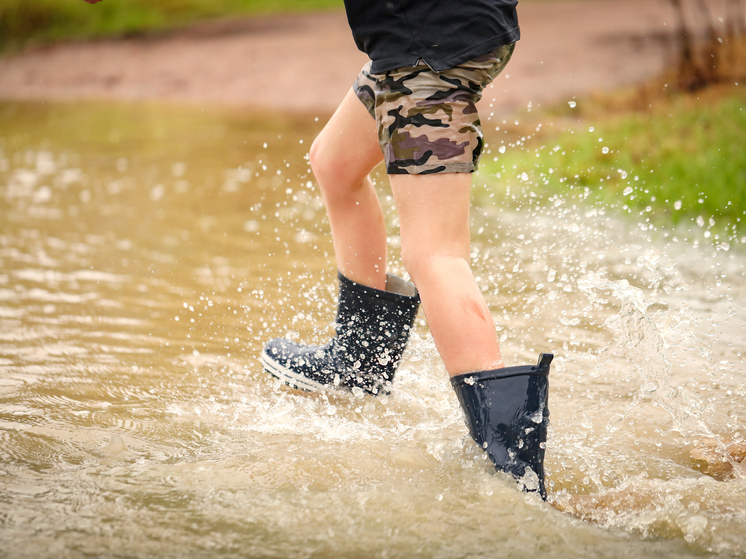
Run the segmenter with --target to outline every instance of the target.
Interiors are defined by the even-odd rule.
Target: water
[[[516,491],[513,483],[495,474],[469,439],[445,373],[421,318],[391,396],[380,398],[298,393],[279,385],[261,371],[257,356],[263,341],[281,333],[316,342],[326,338],[334,312],[335,274],[328,225],[304,155],[323,120],[188,109],[161,105],[0,105],[0,554],[4,557],[558,557],[657,557],[746,556],[746,494],[744,454],[746,256],[738,239],[705,237],[708,225],[676,229],[581,202],[582,193],[549,199],[518,193],[510,203],[474,209],[474,269],[496,319],[508,364],[529,363],[543,350],[557,354],[551,378],[551,423],[546,464],[551,505]],[[382,201],[389,212],[393,271],[402,273],[393,205],[380,175]]]

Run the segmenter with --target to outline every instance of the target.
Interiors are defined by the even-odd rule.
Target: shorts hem
[[[465,163],[460,162],[458,163],[432,164],[426,165],[403,166],[393,165],[387,165],[387,174],[391,175],[398,174],[412,174],[417,175],[447,173],[472,173],[477,170],[477,166],[472,162]]]

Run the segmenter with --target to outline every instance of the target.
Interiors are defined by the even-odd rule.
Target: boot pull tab
[[[553,359],[554,355],[550,353],[540,353],[537,366],[539,370],[548,370]]]

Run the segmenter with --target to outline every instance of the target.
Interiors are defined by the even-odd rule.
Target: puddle
[[[473,209],[473,268],[495,317],[507,364],[533,362],[540,351],[554,352],[550,403],[552,415],[546,462],[551,506],[516,491],[513,483],[495,475],[469,439],[445,372],[421,317],[390,397],[298,394],[263,374],[256,358],[264,341],[282,333],[313,342],[327,339],[334,313],[335,271],[328,225],[305,155],[324,118],[253,115],[144,104],[5,104],[0,107],[0,537],[2,548],[12,557],[207,557],[495,557],[550,554],[554,557],[685,557],[746,554],[746,493],[744,457],[746,255],[738,242],[716,243],[697,228],[690,231],[643,224],[605,208],[584,206],[569,194],[560,202],[527,197],[521,207],[484,206]],[[393,272],[402,273],[395,217],[388,218]],[[394,210],[384,177],[376,175],[389,217]]]

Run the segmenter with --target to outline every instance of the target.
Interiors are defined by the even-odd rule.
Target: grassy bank
[[[85,39],[109,36],[119,36],[168,29],[212,18],[288,12],[298,12],[322,9],[342,8],[343,0],[159,0],[155,2],[144,0],[107,0],[91,5],[81,0],[1,0],[0,5],[0,50],[14,50],[29,44],[47,43],[67,39]]]
[[[509,199],[535,195],[550,196],[554,194],[594,199],[629,211],[669,216],[675,222],[686,217],[713,219],[742,231],[746,216],[746,88],[741,85],[718,85],[690,94],[667,94],[661,82],[658,94],[651,94],[650,88],[600,98],[574,102],[540,115],[529,113],[504,124],[495,123],[500,130],[487,130],[488,151],[483,158],[479,176],[489,194],[508,194]]]

